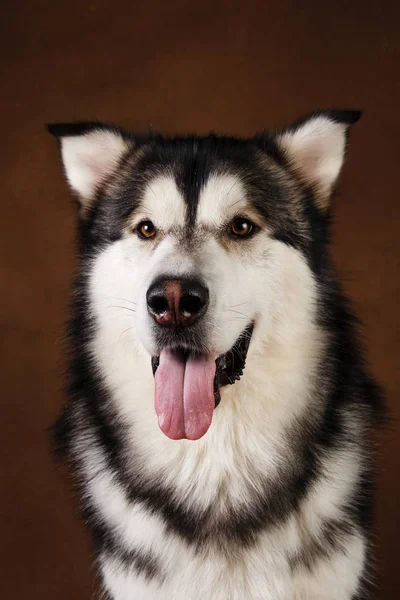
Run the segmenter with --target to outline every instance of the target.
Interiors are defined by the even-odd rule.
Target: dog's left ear
[[[71,124],[55,124],[47,126],[50,133],[58,138],[60,144],[62,159],[67,180],[84,208],[88,208],[96,196],[96,193],[101,186],[116,170],[122,158],[133,145],[118,129],[112,126],[99,123],[73,123]]]
[[[358,121],[362,111],[344,110],[317,111],[307,118],[301,120],[277,134],[275,139],[281,151],[302,182],[313,190],[316,203],[323,211],[327,209],[343,164],[349,131],[352,125]]]

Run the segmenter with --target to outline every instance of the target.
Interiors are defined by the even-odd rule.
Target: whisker
[[[137,303],[130,300],[124,298],[116,297],[109,296],[110,299],[117,300],[129,303],[136,306],[137,304]]]
[[[122,332],[119,337],[118,343],[120,342],[123,335],[127,332],[133,329],[133,327],[129,327],[127,328],[123,331]]]
[[[233,322],[237,321],[238,320],[242,320],[248,322],[248,319],[243,317],[235,317],[231,319],[224,320],[224,323]]]
[[[248,301],[247,302],[243,302],[235,305],[230,306],[231,309],[236,307],[241,306],[245,304],[249,304],[252,302]]]
[[[243,317],[247,319],[249,319],[249,317],[243,313],[239,311],[231,309],[227,309],[227,312],[231,312],[242,316]]]
[[[237,348],[233,347],[232,349],[232,353],[234,352],[241,361],[242,357],[240,353]]]
[[[227,197],[230,193],[235,187],[235,186],[240,182],[236,181],[234,183],[229,190],[228,189],[227,195]],[[232,206],[233,206],[242,200],[243,199],[239,199],[238,201],[231,205]]]
[[[135,313],[136,311],[137,310],[127,307],[126,307],[115,305],[111,305],[107,307],[110,308],[119,308],[123,310],[127,310],[127,311]]]
[[[252,338],[251,334],[247,333],[248,332],[243,332],[243,334],[242,335],[245,340],[251,340],[251,336]]]

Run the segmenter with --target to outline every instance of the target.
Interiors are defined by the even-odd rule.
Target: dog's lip
[[[220,399],[220,387],[231,385],[240,380],[244,370],[247,354],[255,324],[252,321],[242,332],[231,349],[216,358],[216,374],[214,380],[214,388],[215,406],[218,406]],[[154,376],[159,365],[159,355],[155,355],[151,359],[153,374]],[[182,352],[187,355],[191,352],[187,350],[173,349],[178,352]]]

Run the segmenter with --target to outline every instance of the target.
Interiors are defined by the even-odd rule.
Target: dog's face
[[[85,268],[90,270],[90,299],[93,312],[103,322],[131,336],[134,352],[147,354],[155,372],[156,408],[161,429],[170,437],[196,439],[208,431],[214,406],[219,401],[220,389],[241,376],[252,333],[260,346],[267,343],[281,314],[290,286],[294,294],[302,282],[301,270],[306,268],[318,276],[318,253],[322,253],[327,207],[343,162],[347,129],[358,117],[359,113],[331,111],[317,114],[278,134],[260,136],[245,140],[215,136],[165,139],[160,136],[141,137],[126,135],[108,126],[98,125],[53,126],[52,131],[60,137],[66,176],[81,201],[80,222]]]

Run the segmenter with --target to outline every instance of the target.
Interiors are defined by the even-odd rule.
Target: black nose
[[[209,299],[209,294],[208,290],[200,281],[192,279],[176,279],[158,278],[149,288],[146,296],[149,313],[155,320],[158,324],[168,327],[178,326],[185,327],[194,324],[206,311]]]

